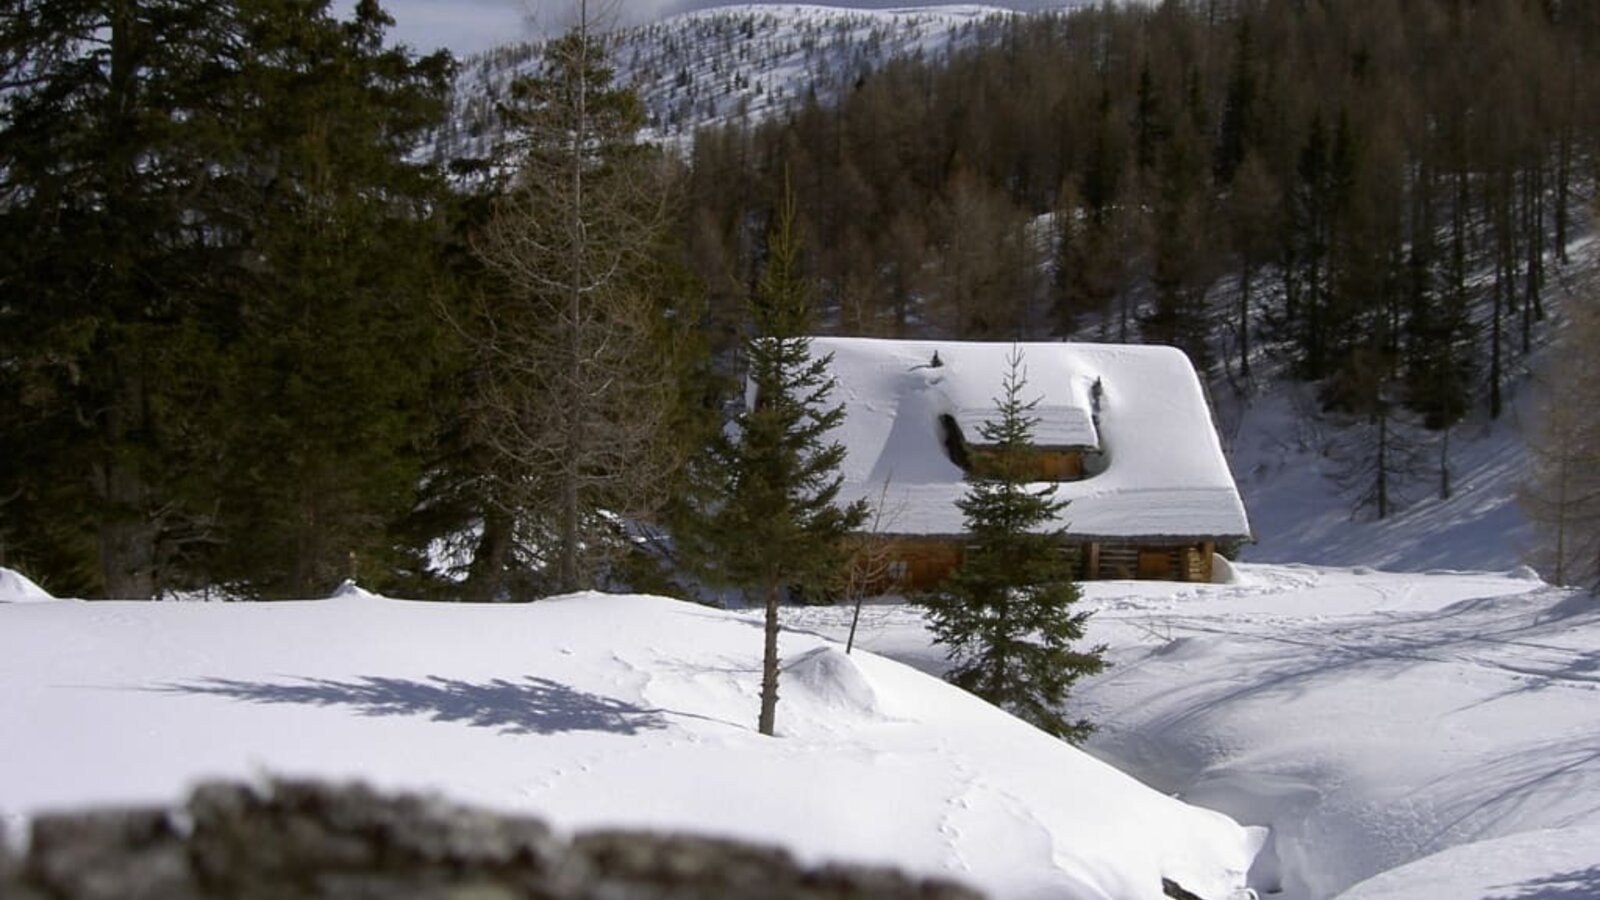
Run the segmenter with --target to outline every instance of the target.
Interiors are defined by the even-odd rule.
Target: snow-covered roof
[[[1034,440],[1040,446],[1082,446],[1103,452],[1103,470],[1080,481],[1060,483],[1056,497],[1070,501],[1062,517],[1069,533],[1089,537],[1248,537],[1248,519],[1225,458],[1197,376],[1186,356],[1172,347],[1075,343],[992,343],[816,337],[810,342],[814,356],[831,354],[838,387],[832,399],[845,405],[845,419],[829,436],[847,447],[841,501],[865,498],[884,507],[883,532],[898,534],[961,534],[963,518],[955,503],[966,491],[962,472],[945,451],[940,416],[953,416],[969,443],[979,442],[978,425],[994,416],[1012,350],[1020,350],[1025,377],[1023,400],[1038,399]],[[1099,382],[1098,413],[1092,396]]]

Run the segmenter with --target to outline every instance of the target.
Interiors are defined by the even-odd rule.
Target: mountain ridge
[[[728,5],[687,12],[656,22],[607,32],[607,46],[618,82],[635,88],[647,113],[643,139],[688,151],[695,130],[745,118],[755,123],[813,97],[824,103],[893,59],[950,54],[996,33],[1014,17],[1038,14],[979,4],[873,9],[796,3]],[[538,72],[545,40],[517,41],[463,59],[447,127],[435,143],[434,153],[441,158],[489,156],[501,132],[496,110],[517,78]]]

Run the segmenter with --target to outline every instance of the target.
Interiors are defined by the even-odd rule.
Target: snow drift
[[[23,603],[49,601],[55,598],[25,576],[11,569],[0,567],[0,603]]]

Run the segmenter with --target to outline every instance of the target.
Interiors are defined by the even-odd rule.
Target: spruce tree
[[[218,309],[206,290],[227,253],[211,233],[218,197],[206,189],[214,165],[229,154],[230,134],[215,124],[218,99],[206,85],[231,73],[228,40],[209,5],[150,0],[31,0],[8,4],[0,22],[0,327],[0,452],[9,461],[0,479],[12,552],[58,594],[150,597],[160,580],[159,563],[173,536],[194,531],[203,516],[194,503],[192,460],[208,456],[212,434],[194,373],[212,358],[212,341],[190,323]]]
[[[381,589],[395,564],[393,527],[413,506],[420,477],[420,445],[429,427],[429,393],[440,356],[432,300],[442,279],[435,212],[445,203],[445,186],[434,167],[416,161],[412,151],[443,118],[452,67],[446,57],[415,58],[408,50],[385,45],[385,31],[393,22],[374,0],[361,0],[345,22],[324,10],[282,6],[276,16],[249,22],[252,38],[238,89],[265,107],[241,126],[242,138],[273,166],[270,179],[245,166],[227,184],[248,219],[249,243],[262,259],[244,283],[230,367],[220,378],[231,435],[223,478],[231,513],[220,532],[229,542],[214,574],[244,580],[254,595],[315,596],[349,576]]]
[[[704,511],[685,531],[685,555],[702,578],[714,585],[736,587],[765,603],[765,631],[759,731],[773,735],[778,681],[778,607],[784,591],[822,592],[843,575],[848,561],[847,536],[866,522],[866,503],[837,504],[845,447],[827,440],[827,433],[843,420],[843,406],[828,404],[835,382],[829,371],[832,356],[814,357],[810,351],[811,316],[808,289],[800,270],[800,246],[794,231],[794,201],[787,196],[769,240],[767,265],[750,305],[754,333],[747,343],[749,404],[734,418],[734,428],[714,439],[696,474]]]
[[[0,281],[9,300],[0,300],[0,454],[15,462],[0,470],[0,496],[16,498],[5,517],[22,523],[16,552],[58,592],[135,598],[224,578],[252,592],[304,593],[348,572],[350,553],[372,556],[387,550],[386,524],[409,507],[417,478],[409,456],[430,360],[431,212],[444,186],[413,154],[419,138],[442,118],[452,68],[447,53],[421,59],[382,43],[389,17],[374,0],[356,2],[350,21],[334,19],[327,2],[198,3],[176,0],[28,0],[0,19],[0,240]]]
[[[1020,349],[1011,354],[1001,396],[996,399],[998,415],[979,428],[984,442],[994,446],[995,470],[984,477],[968,475],[968,492],[958,504],[964,515],[968,544],[963,561],[951,578],[920,599],[937,643],[945,645],[952,667],[945,677],[953,683],[1056,736],[1075,742],[1087,737],[1093,726],[1085,720],[1070,721],[1061,712],[1072,682],[1103,669],[1102,646],[1080,651],[1073,646],[1082,639],[1089,612],[1073,611],[1081,593],[1074,580],[1074,563],[1064,552],[1064,533],[1053,525],[1067,504],[1055,498],[1055,487],[1027,483],[1037,400],[1022,401],[1026,378]]]

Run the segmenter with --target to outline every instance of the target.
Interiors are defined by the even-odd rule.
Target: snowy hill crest
[[[743,119],[755,122],[802,103],[811,95],[824,102],[892,59],[945,55],[994,33],[1017,12],[992,6],[962,5],[873,10],[802,4],[732,5],[688,13],[659,22],[620,30],[609,37],[617,83],[635,86],[646,109],[646,139],[685,145],[697,129]],[[509,44],[465,59],[458,81],[451,124],[436,144],[444,157],[484,155],[492,148],[499,129],[495,110],[517,77],[537,72],[544,43],[537,41]]]

